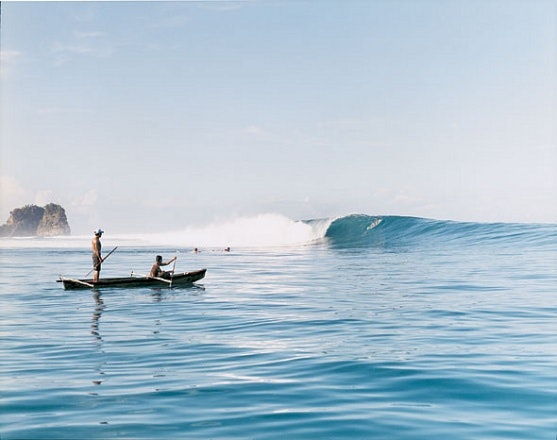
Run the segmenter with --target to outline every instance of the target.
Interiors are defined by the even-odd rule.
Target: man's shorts
[[[92,255],[93,263],[93,270],[101,272],[101,266],[102,260],[95,254]]]

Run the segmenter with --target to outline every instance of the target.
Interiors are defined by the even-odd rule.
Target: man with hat
[[[104,231],[100,228],[94,231],[94,236],[92,240],[92,249],[93,269],[94,273],[93,278],[93,282],[97,282],[99,280],[99,276],[101,268],[101,264],[103,260],[101,255],[101,251],[102,247],[100,239]]]

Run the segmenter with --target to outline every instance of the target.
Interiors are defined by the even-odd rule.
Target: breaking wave
[[[557,245],[557,225],[542,224],[486,223],[461,222],[402,216],[373,216],[356,214],[338,218],[332,221],[326,232],[325,237],[330,245],[337,247],[396,247],[405,246],[409,247],[448,244],[467,245],[487,244],[491,243],[515,245]]]
[[[178,231],[143,234],[111,234],[108,230],[103,239],[104,249],[113,246],[155,246],[215,248],[236,247],[268,247],[322,244],[335,248],[406,247],[418,247],[449,244],[463,245],[485,243],[521,245],[557,246],[557,225],[551,224],[482,223],[451,221],[402,216],[373,216],[362,214],[355,214],[333,218],[302,220],[295,221],[279,214],[264,214],[213,223],[199,227],[187,227]],[[37,248],[44,247],[78,248],[89,247],[91,236],[72,236],[68,237],[34,238],[18,238],[0,239],[0,248],[21,247]]]

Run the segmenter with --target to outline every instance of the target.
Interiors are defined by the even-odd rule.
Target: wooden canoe
[[[100,278],[96,283],[91,279],[75,279],[60,276],[57,282],[62,282],[65,290],[80,289],[126,287],[124,288],[137,287],[171,287],[187,285],[204,278],[207,269],[203,269],[195,271],[179,273],[175,273],[172,278],[159,278],[147,276],[136,276],[116,278]]]

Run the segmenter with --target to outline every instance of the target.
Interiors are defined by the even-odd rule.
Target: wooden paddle
[[[116,247],[109,252],[104,258],[101,258],[101,262],[98,264],[92,269],[87,273],[85,277],[89,276],[91,273],[92,272],[97,269],[97,267],[109,257],[118,247],[117,245]]]
[[[170,283],[169,287],[171,288],[172,286],[172,282],[174,274],[175,267],[177,258],[177,256],[175,256],[174,262],[171,274]]]

